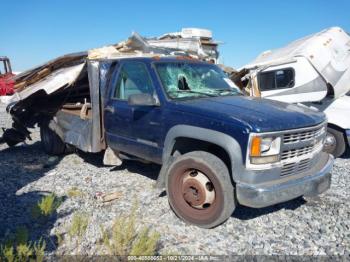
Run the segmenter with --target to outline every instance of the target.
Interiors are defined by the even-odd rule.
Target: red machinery
[[[9,58],[0,56],[0,96],[8,95],[12,95],[14,92],[14,88],[13,90],[14,85],[14,81],[13,79],[14,75],[12,72],[11,66]]]

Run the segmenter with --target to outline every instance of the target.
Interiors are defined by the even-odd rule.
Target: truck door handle
[[[109,112],[113,114],[114,114],[115,110],[114,111],[114,107],[108,106],[107,105],[104,109],[104,111]]]

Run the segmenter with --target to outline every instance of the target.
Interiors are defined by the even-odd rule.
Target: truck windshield
[[[168,95],[172,99],[183,99],[195,97],[227,96],[229,96],[241,94],[239,89],[227,76],[220,68],[212,64],[183,62],[160,62],[155,64],[155,66],[163,86]]]

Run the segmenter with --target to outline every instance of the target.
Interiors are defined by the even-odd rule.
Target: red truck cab
[[[13,79],[14,75],[12,72],[11,66],[9,58],[0,56],[0,96],[11,95],[14,93],[14,81]]]

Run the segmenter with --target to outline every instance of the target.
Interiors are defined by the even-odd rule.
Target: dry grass
[[[6,261],[10,262],[21,261],[33,261],[42,262],[44,259],[45,250],[46,246],[46,242],[41,239],[33,243],[28,241],[29,237],[28,230],[24,227],[19,227],[16,231],[15,235],[8,238],[4,243],[0,245],[0,261]]]
[[[137,235],[136,239],[132,245],[131,252],[130,250],[130,255],[135,256],[145,255],[148,256],[155,255],[157,246],[160,236],[157,232],[151,232],[150,228],[144,227]]]
[[[48,217],[52,215],[62,203],[62,198],[58,197],[53,193],[43,197],[42,198],[32,209],[32,216],[35,220],[36,219],[40,217]]]
[[[136,222],[136,204],[130,214],[125,216],[122,216],[115,220],[111,230],[108,231],[101,227],[102,235],[102,240],[103,244],[107,249],[110,255],[120,256],[137,255],[155,255],[156,253],[157,246],[160,236],[157,232],[152,232],[149,228],[145,227],[137,231]]]
[[[69,189],[67,193],[68,196],[72,198],[77,197],[81,197],[85,194],[82,191],[75,187],[73,187]]]
[[[88,216],[86,214],[80,213],[75,213],[73,216],[72,223],[69,229],[68,230],[68,234],[71,238],[76,237],[79,239],[84,235],[88,226],[89,220]]]

